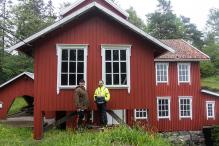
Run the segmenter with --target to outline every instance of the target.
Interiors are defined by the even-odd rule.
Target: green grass
[[[0,125],[0,144],[4,146],[33,146],[31,145],[38,146],[167,146],[171,144],[168,141],[156,135],[149,134],[140,129],[135,128],[131,129],[127,128],[128,127],[123,126],[109,130],[105,130],[104,132],[96,132],[86,131],[81,133],[70,131],[66,131],[52,130],[44,134],[44,138],[40,141],[36,141],[32,139],[32,134],[31,129],[23,128],[15,128],[9,127],[5,125]]]
[[[28,105],[26,101],[21,97],[17,97],[13,103],[10,109],[8,114],[12,114],[17,112],[21,110],[21,108],[27,106]]]
[[[201,82],[202,84],[202,88],[211,90],[216,91],[218,91],[219,93],[219,76],[212,76],[214,77],[203,78]]]

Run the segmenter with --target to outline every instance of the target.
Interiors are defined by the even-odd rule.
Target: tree
[[[130,7],[130,8],[126,10],[129,14],[128,21],[130,22],[139,28],[143,30],[147,29],[146,28],[146,26],[142,19],[137,16],[136,12],[133,7]]]
[[[172,39],[183,38],[185,29],[183,24],[179,18],[174,14],[173,15],[171,4],[169,0],[158,0],[159,3],[157,7],[159,8],[153,13],[146,15],[147,17],[147,27],[146,31],[151,35],[159,39]]]
[[[214,9],[210,9],[207,22],[208,33],[212,33],[210,34],[214,35],[214,37],[215,41],[219,42],[219,9],[215,9],[217,8]]]

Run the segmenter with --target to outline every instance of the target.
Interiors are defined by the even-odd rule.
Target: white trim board
[[[34,79],[34,74],[29,72],[24,72],[20,74],[11,79],[4,83],[0,85],[0,89],[1,88],[5,86],[15,80],[24,75],[26,75],[32,79],[33,81]]]
[[[79,0],[77,1],[68,7],[61,11],[61,15],[64,15],[74,8],[76,7],[85,1],[86,0]],[[122,9],[113,2],[109,0],[105,0],[105,2],[106,2],[121,13],[128,18],[129,16],[129,15],[126,11]]]
[[[219,97],[219,93],[213,92],[208,90],[202,89],[201,92],[204,93],[215,96]]]
[[[41,37],[58,28],[71,21],[75,18],[86,12],[92,8],[94,7],[100,10],[111,17],[115,20],[121,24],[125,26],[136,33],[140,35],[146,39],[161,47],[167,51],[169,51],[173,53],[175,52],[174,50],[157,39],[147,34],[142,30],[138,28],[134,25],[119,16],[106,8],[95,2],[93,2],[88,5],[82,8],[67,16],[53,24],[46,28],[33,35],[29,37],[23,41],[18,43],[11,47],[7,49],[10,52],[23,46],[26,44],[31,42]]]

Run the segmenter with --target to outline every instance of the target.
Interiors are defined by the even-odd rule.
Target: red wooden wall
[[[34,85],[33,81],[34,82],[31,78],[26,76],[27,75],[24,75],[19,78],[5,86],[1,88],[0,89],[0,101],[4,102],[3,103],[3,107],[4,108],[0,109],[0,119],[5,119],[7,116],[8,111],[10,108],[16,97],[27,96],[34,97],[33,94],[34,96],[33,89],[34,91],[33,85]]]

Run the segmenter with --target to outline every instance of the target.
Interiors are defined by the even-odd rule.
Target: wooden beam
[[[125,125],[126,123],[116,114],[115,113],[115,112],[111,110],[107,110],[107,114],[108,113],[120,124],[121,124]]]

